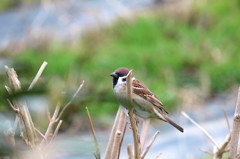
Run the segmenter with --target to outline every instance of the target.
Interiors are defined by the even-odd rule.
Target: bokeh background
[[[36,87],[29,93],[24,95],[27,99],[34,121],[41,131],[47,127],[46,106],[53,110],[57,102],[67,103],[81,82],[85,80],[84,88],[63,115],[63,123],[60,134],[73,134],[79,141],[74,152],[68,152],[73,156],[85,158],[91,157],[94,146],[82,151],[77,151],[77,146],[81,147],[82,143],[89,142],[92,146],[85,109],[87,105],[92,116],[102,148],[103,154],[107,140],[106,136],[110,131],[118,106],[117,102],[112,92],[112,80],[109,74],[119,67],[127,67],[133,70],[134,75],[148,86],[161,100],[177,121],[186,127],[193,139],[202,134],[180,115],[181,110],[188,112],[195,119],[210,129],[219,142],[223,141],[228,131],[224,118],[223,109],[232,117],[240,79],[240,32],[239,27],[240,3],[236,0],[144,0],[127,1],[123,0],[73,0],[69,1],[61,0],[1,0],[0,7],[0,116],[3,131],[11,124],[14,114],[6,101],[8,97],[4,87],[8,82],[3,65],[14,67],[18,74],[23,88],[27,89],[43,61],[47,61],[48,65]],[[211,149],[211,144],[203,135],[197,141],[189,139],[187,135],[183,137],[172,129],[161,122],[153,122],[152,134],[157,128],[166,133],[158,138],[158,147],[153,148],[153,153],[162,152],[164,158],[187,158],[208,158],[208,155],[198,150],[200,144],[205,149]],[[172,143],[177,143],[178,147],[183,149],[178,155]],[[178,136],[171,141],[165,140],[171,136]],[[125,142],[129,144],[131,133]],[[193,153],[188,151],[189,147],[194,149]]]

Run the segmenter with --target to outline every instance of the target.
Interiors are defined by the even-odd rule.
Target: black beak
[[[117,78],[119,76],[114,72],[109,75],[115,78]]]

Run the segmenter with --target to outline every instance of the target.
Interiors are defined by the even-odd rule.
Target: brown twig
[[[238,96],[235,110],[233,124],[231,135],[230,147],[229,158],[231,159],[235,159],[238,153],[238,144],[239,140],[240,124],[240,88],[239,86]]]
[[[157,131],[152,138],[149,143],[145,150],[141,156],[141,159],[144,159],[146,155],[150,149],[156,138],[159,133],[159,131]]]
[[[66,109],[73,101],[82,88],[84,84],[84,79],[74,94],[71,99],[63,108],[56,119],[56,121],[60,121],[59,120],[61,117],[63,113]]]
[[[128,112],[131,125],[132,129],[133,136],[134,140],[134,158],[136,159],[140,159],[141,152],[140,141],[140,140],[137,127],[136,122],[135,116],[133,112],[132,99],[132,70],[130,70],[126,78],[127,86],[127,94],[129,103],[128,106]]]
[[[206,135],[215,146],[219,149],[219,145],[217,143],[209,133],[201,126],[191,118],[184,112],[182,112],[182,115],[185,117],[196,126]]]
[[[40,77],[45,68],[48,63],[47,63],[45,60],[42,64],[35,77],[31,83],[28,89],[28,91],[32,89]]]
[[[96,159],[100,159],[101,158],[100,154],[99,145],[97,140],[96,135],[92,121],[90,114],[87,107],[86,106],[86,110],[88,117],[88,118],[90,125],[91,130],[94,140],[96,148],[96,153],[94,154]]]

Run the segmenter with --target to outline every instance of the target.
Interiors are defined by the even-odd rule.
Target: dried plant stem
[[[146,148],[146,149],[141,156],[141,159],[144,159],[146,155],[150,149],[156,138],[159,133],[159,131],[157,131],[152,138],[149,143],[147,147]]]
[[[231,131],[231,129],[229,119],[225,110],[224,109],[224,114],[226,121],[229,131]]]
[[[144,146],[146,142],[149,130],[150,124],[150,120],[149,119],[145,119],[143,122],[141,132],[140,138],[141,144],[141,150],[145,149],[144,148]]]
[[[56,119],[58,115],[58,113],[60,109],[60,103],[58,103],[56,107],[53,115],[51,119],[47,129],[44,136],[44,140],[42,140],[40,145],[41,147],[46,140],[48,142],[51,135],[53,131],[53,127],[56,122]]]
[[[227,134],[227,136],[223,143],[220,147],[219,149],[215,146],[214,145],[213,154],[213,159],[222,159],[223,154],[228,151],[226,150],[227,146],[229,143],[231,139],[230,133],[228,136]]]
[[[41,66],[35,77],[29,87],[28,90],[31,90],[34,86],[40,77],[45,68],[48,63],[45,61],[44,61]]]
[[[182,112],[182,115],[185,117],[196,126],[206,135],[215,146],[219,149],[219,145],[217,143],[209,133],[201,126],[191,118],[184,112]]]
[[[134,159],[134,157],[132,149],[132,145],[130,143],[127,148],[129,159]]]
[[[92,121],[90,114],[87,107],[86,108],[86,113],[87,111],[88,118],[90,125],[91,130],[94,140],[96,148],[95,158],[98,159],[102,158],[101,157],[100,154],[99,145],[97,140],[96,135]]]
[[[51,139],[49,143],[51,143],[54,138],[56,137],[61,126],[63,121],[61,119],[58,123],[58,124],[55,130]]]
[[[239,86],[238,96],[236,106],[234,117],[232,130],[231,135],[230,147],[229,158],[231,159],[235,159],[238,153],[239,153],[238,150],[239,135],[240,129],[240,88]]]
[[[19,120],[20,130],[26,143],[32,148],[35,148],[36,144],[34,143],[38,140],[37,139],[35,128],[33,122],[26,104],[26,102],[21,99],[15,99],[11,102],[13,103],[13,107],[18,109],[20,111],[17,114],[19,118]],[[6,65],[5,68],[8,76],[9,82],[12,88],[11,90],[14,92],[18,92],[21,91],[21,85],[17,75],[14,69],[12,68],[8,68]]]
[[[127,84],[127,94],[129,103],[128,108],[128,112],[131,125],[133,134],[134,142],[134,158],[136,159],[140,159],[141,152],[140,141],[140,140],[137,127],[135,116],[133,112],[132,99],[132,79],[133,75],[132,74],[132,70],[130,70],[127,76],[127,80],[126,78]]]
[[[122,109],[122,107],[120,106],[117,113],[112,129],[109,139],[105,155],[105,159],[118,159],[120,154],[121,145],[124,137],[127,123],[126,122],[126,115]],[[121,135],[120,133],[121,131]]]

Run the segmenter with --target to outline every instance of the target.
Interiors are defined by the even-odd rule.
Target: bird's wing
[[[143,98],[151,103],[155,106],[158,107],[163,113],[163,111],[167,113],[168,115],[168,113],[164,108],[162,102],[147,88],[144,84],[137,80],[133,80],[132,84],[133,86],[133,92],[137,95]]]

